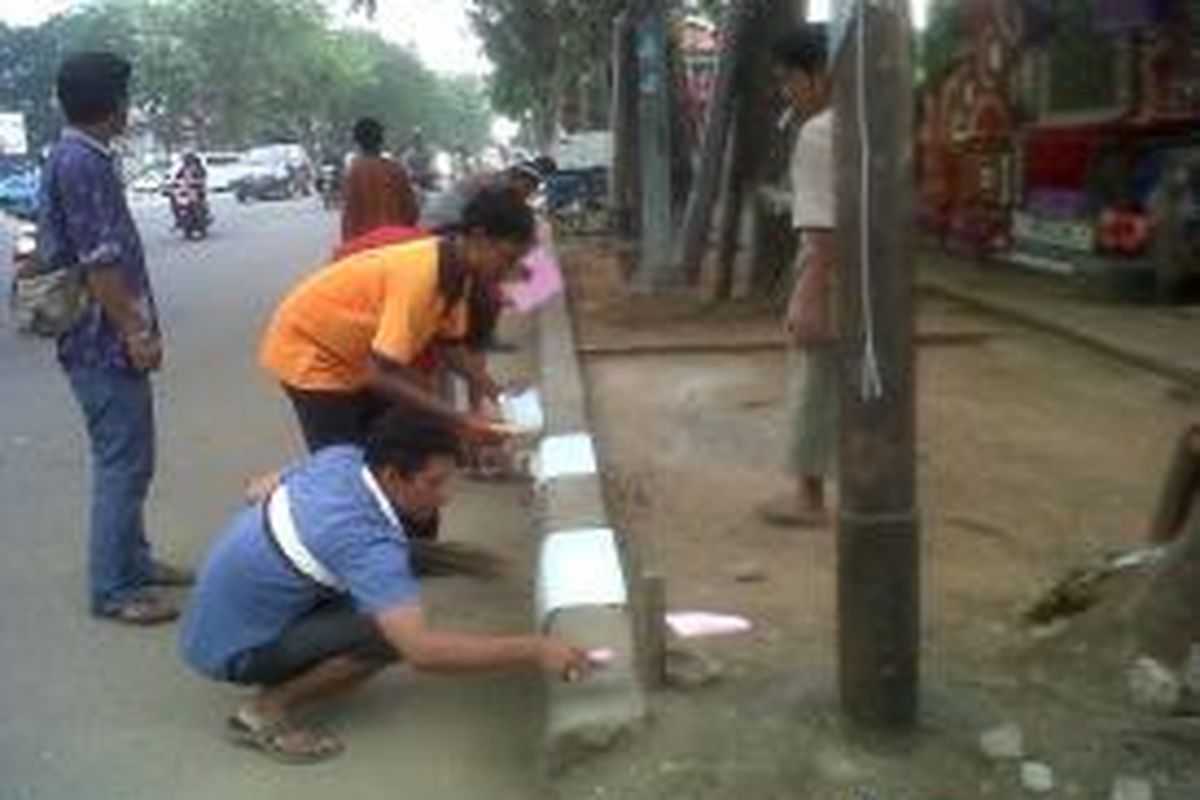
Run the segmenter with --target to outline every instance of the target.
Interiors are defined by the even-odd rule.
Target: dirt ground
[[[1139,545],[1174,438],[1198,412],[1160,379],[1064,342],[931,298],[920,301],[919,329],[925,333],[983,333],[971,344],[930,341],[919,351],[919,461],[923,570],[922,722],[915,737],[871,738],[840,723],[835,687],[835,544],[833,531],[777,530],[758,521],[754,507],[785,489],[787,357],[776,347],[778,312],[766,305],[738,304],[713,309],[683,297],[665,303],[627,295],[616,262],[599,243],[565,248],[594,414],[612,509],[619,528],[659,562],[668,580],[668,608],[738,612],[754,621],[753,632],[696,644],[723,667],[723,680],[702,689],[662,691],[654,697],[654,722],[633,747],[578,768],[563,785],[563,797],[917,800],[1026,797],[1015,763],[989,762],[978,749],[979,732],[1008,721],[1021,726],[1028,756],[1053,767],[1056,786],[1050,796],[1106,799],[1118,774],[1150,779],[1160,800],[1200,798],[1200,729],[1149,717],[1131,705],[1125,691],[1126,636],[1115,600],[1051,637],[1035,636],[1019,621],[1021,612],[1069,569]],[[701,353],[700,343],[747,343],[744,352]],[[738,574],[758,571],[761,580],[739,581]]]

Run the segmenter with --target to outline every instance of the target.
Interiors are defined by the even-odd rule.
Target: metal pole
[[[842,348],[840,473],[841,503],[838,537],[839,678],[843,712],[853,721],[877,728],[909,729],[915,724],[918,704],[919,662],[919,529],[916,507],[912,263],[912,91],[907,0],[843,0],[834,17],[832,49],[837,125],[835,150],[838,197],[837,255],[839,266]]]

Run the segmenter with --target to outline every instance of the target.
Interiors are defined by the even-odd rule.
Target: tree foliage
[[[25,112],[32,142],[48,141],[59,124],[52,99],[54,74],[64,55],[82,49],[107,48],[126,55],[135,65],[134,99],[138,118],[171,147],[193,142],[205,147],[238,147],[269,139],[295,139],[314,147],[343,146],[355,117],[368,114],[380,118],[397,139],[419,124],[433,141],[477,147],[485,143],[491,119],[484,87],[479,79],[439,76],[427,70],[413,53],[370,32],[335,30],[321,0],[101,0],[31,28],[0,27],[0,109]]]
[[[585,76],[606,73],[610,49],[612,20],[627,4],[626,0],[473,0],[469,12],[473,28],[482,40],[484,52],[495,67],[491,82],[492,100],[497,109],[514,117],[531,119],[540,139],[547,140],[557,122],[566,93],[576,89]]]

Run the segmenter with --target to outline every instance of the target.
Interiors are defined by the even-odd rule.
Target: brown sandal
[[[330,759],[342,753],[345,747],[335,736],[317,727],[299,725],[295,721],[285,718],[274,722],[253,726],[235,714],[227,719],[226,732],[230,741],[241,746],[256,749],[277,762],[289,764],[310,764]],[[287,742],[288,737],[309,740],[307,745]]]
[[[133,598],[119,605],[104,609],[98,616],[116,622],[133,626],[149,626],[171,622],[178,618],[180,612],[177,605],[164,597],[152,594],[145,594]]]

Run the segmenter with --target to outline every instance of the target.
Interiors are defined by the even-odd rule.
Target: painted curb
[[[647,704],[636,666],[630,577],[618,533],[609,522],[588,416],[582,371],[565,294],[560,294],[540,310],[537,328],[539,383],[545,419],[545,435],[534,458],[538,512],[536,518],[539,545],[535,613],[537,629],[582,647],[611,649],[614,660],[582,681],[567,683],[547,679],[546,714],[542,742],[543,765],[550,775],[560,774],[582,759],[629,740],[647,719]]]

